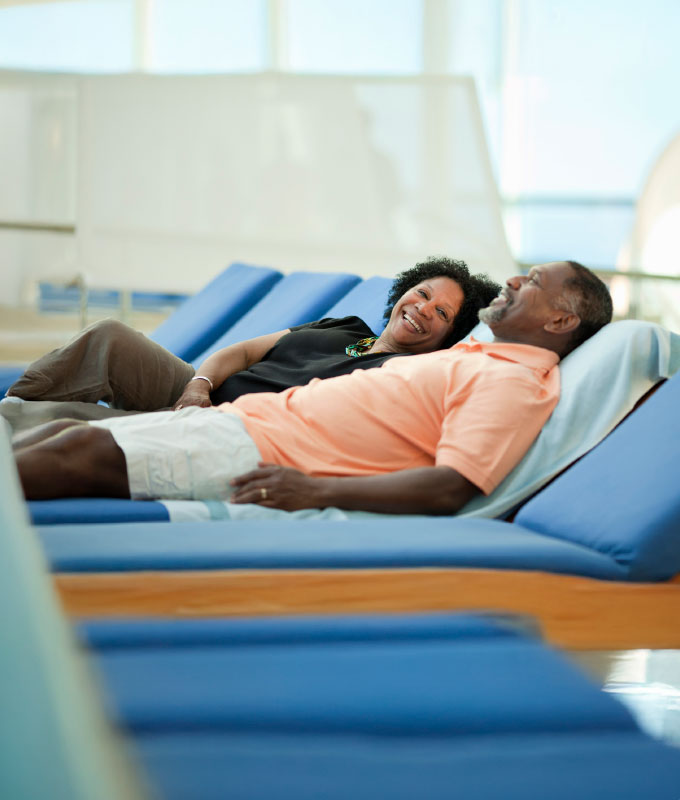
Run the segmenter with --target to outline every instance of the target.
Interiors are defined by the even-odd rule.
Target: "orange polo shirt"
[[[314,476],[357,476],[387,473],[414,467],[442,465],[452,467],[488,495],[522,458],[556,405],[559,395],[558,355],[548,350],[528,345],[472,342],[434,353],[389,359],[381,368],[363,370],[275,393],[246,394],[231,403],[220,404],[219,410],[240,416],[266,462],[294,467]]]

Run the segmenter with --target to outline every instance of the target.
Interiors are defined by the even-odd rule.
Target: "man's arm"
[[[196,374],[210,379],[212,385],[215,389],[233,374],[245,370],[262,359],[281,337],[290,332],[288,328],[280,331],[240,342],[217,351],[203,361],[197,370]],[[200,380],[190,380],[183,392],[174,405],[174,409],[193,405],[203,407],[211,406],[210,395],[211,390],[208,381]]]
[[[345,509],[389,513],[453,514],[479,492],[478,488],[454,469],[445,466],[427,467],[403,470],[387,474],[364,477],[312,477],[292,468],[263,464],[259,468],[231,480],[235,491],[229,501],[236,503],[255,503],[266,507],[293,510],[305,508],[322,508],[333,506]]]

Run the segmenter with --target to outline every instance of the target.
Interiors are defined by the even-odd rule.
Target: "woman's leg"
[[[125,456],[108,430],[72,420],[73,424],[34,444],[18,450],[15,454],[20,479],[27,499],[51,499],[63,497],[75,497],[98,496],[125,498],[130,497]]]
[[[115,320],[104,320],[88,327],[64,346],[49,353],[32,363],[21,378],[10,387],[7,394],[29,400],[80,401],[89,403],[108,402],[118,408],[129,410],[150,411],[172,406],[194,373],[194,368],[142,334]]]
[[[23,432],[55,420],[70,419],[84,421],[100,420],[123,416],[136,415],[139,411],[127,411],[99,404],[74,401],[37,401],[13,402],[0,402],[0,416],[8,422],[15,436]]]

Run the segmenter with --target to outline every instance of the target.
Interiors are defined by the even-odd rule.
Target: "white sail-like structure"
[[[64,77],[54,84],[61,94],[52,109],[43,98],[45,113],[61,114],[64,133],[74,137],[73,149],[62,149],[70,164],[42,173],[45,181],[72,182],[71,161],[75,161],[75,269],[92,287],[195,292],[229,262],[237,259],[283,269],[341,270],[389,276],[429,255],[443,254],[466,260],[474,271],[484,271],[501,280],[514,271],[502,223],[499,203],[472,79],[457,77],[380,78],[376,77],[306,76],[266,73],[241,76],[155,76],[143,75]],[[22,92],[32,93],[31,78],[18,75]],[[13,157],[29,159],[35,154],[14,147]]]

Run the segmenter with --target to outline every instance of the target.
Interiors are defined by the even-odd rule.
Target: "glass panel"
[[[589,203],[581,205],[574,203],[541,203],[515,206],[508,215],[511,219],[510,228],[519,225],[519,238],[515,232],[513,244],[518,247],[516,254],[519,260],[529,263],[540,263],[554,260],[569,259],[580,261],[592,267],[613,268],[616,263],[620,248],[632,226],[634,211],[633,205],[599,203]]]
[[[218,3],[213,0],[156,0],[151,9],[149,69],[154,72],[187,73],[244,72],[264,69],[267,31],[264,0],[222,0]]]
[[[133,0],[94,0],[90,2],[57,2],[30,5],[0,10],[0,66],[6,68],[52,71],[115,72],[130,71],[133,61]]]
[[[502,65],[503,41],[502,35],[503,7],[502,0],[454,0],[449,3],[446,18],[448,43],[446,70],[449,74],[470,75],[475,79],[495,174],[499,174],[500,155],[502,150],[501,109]]]
[[[510,45],[514,51],[506,81],[506,148],[503,190],[507,192],[597,194],[629,196],[636,194],[649,167],[678,127],[677,80],[680,70],[680,50],[677,45],[680,28],[680,4],[673,0],[650,0],[644,3],[622,3],[618,0],[550,0],[527,0],[515,4]]]
[[[420,71],[422,67],[422,0],[332,0],[290,0],[288,22],[289,65],[291,70],[310,72],[407,74]]]

